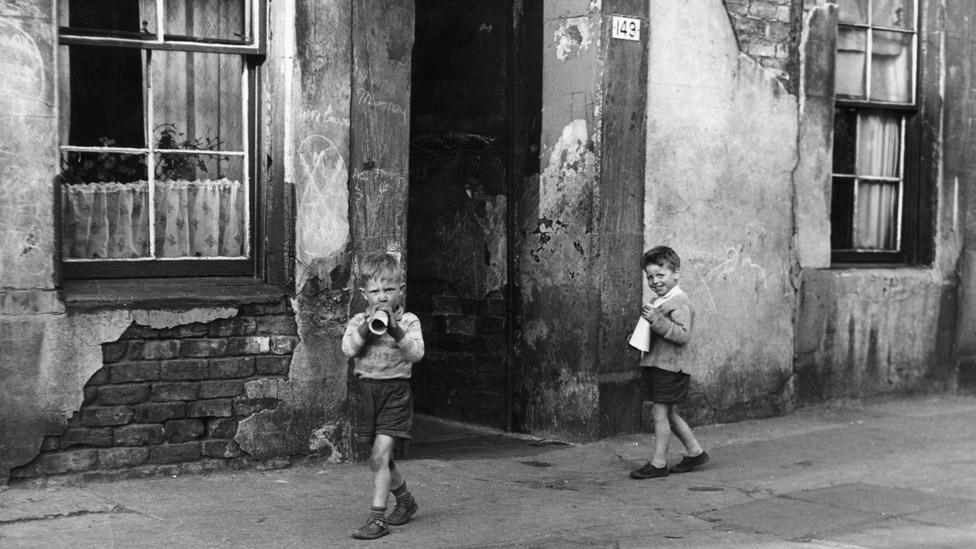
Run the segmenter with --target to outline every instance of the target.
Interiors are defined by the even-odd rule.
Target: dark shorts
[[[690,375],[680,372],[674,372],[654,367],[643,367],[641,380],[644,397],[655,403],[668,404],[676,404],[685,401],[688,397],[690,381]]]
[[[356,421],[354,437],[357,441],[368,444],[373,442],[377,435],[386,435],[394,438],[409,439],[413,416],[412,398],[409,379],[372,380],[359,377],[356,381],[355,398],[355,415]]]

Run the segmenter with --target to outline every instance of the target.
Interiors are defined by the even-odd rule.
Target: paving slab
[[[421,507],[416,519],[384,538],[366,543],[353,541],[349,534],[365,520],[372,477],[365,464],[305,463],[284,469],[84,483],[67,477],[19,484],[0,492],[0,548],[216,548],[395,547],[400,548],[555,547],[840,549],[945,547],[972,549],[976,542],[976,397],[938,397],[839,403],[805,409],[789,416],[695,429],[713,459],[697,472],[641,481],[630,479],[627,473],[648,459],[655,443],[651,433],[615,437],[587,444],[558,445],[473,428],[461,437],[455,451],[438,454],[457,433],[445,430],[423,459],[408,459],[399,463]],[[677,463],[682,453],[674,447],[668,459]]]

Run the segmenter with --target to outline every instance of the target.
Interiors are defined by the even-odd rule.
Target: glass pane
[[[237,43],[248,43],[250,39],[246,27],[246,0],[166,0],[165,34],[167,39],[188,39]]]
[[[859,98],[865,98],[866,36],[866,31],[848,27],[839,27],[837,38],[837,55],[836,60],[835,91],[837,95]]]
[[[86,31],[91,34],[120,37],[139,37],[139,33],[154,32],[156,16],[155,4],[154,0],[59,0],[59,8],[62,20],[60,25],[72,28],[73,32]]]
[[[156,153],[155,176],[157,180],[198,180],[227,178],[243,182],[243,157],[239,155],[225,155],[206,153],[177,152],[179,153]]]
[[[897,250],[897,216],[899,200],[897,183],[865,181],[859,181],[857,195],[857,215],[854,245],[856,249],[867,250],[885,250],[892,251]]]
[[[62,46],[59,72],[62,144],[81,146],[106,146],[140,148],[145,147],[142,53],[136,49],[95,46]]]
[[[838,20],[842,23],[852,23],[867,24],[868,6],[868,0],[837,0],[838,10]]]
[[[169,258],[218,257],[244,257],[247,234],[245,228],[245,189],[240,180],[216,179],[158,181],[155,188],[157,209],[155,223],[157,256]]]
[[[831,247],[835,250],[851,250],[853,245],[853,215],[855,178],[834,177],[832,184],[831,211],[830,215],[831,221]]]
[[[838,174],[855,174],[855,168],[857,128],[857,111],[853,109],[835,109],[833,149],[833,173]]]
[[[896,114],[879,112],[862,112],[858,132],[858,140],[857,174],[861,176],[900,177],[901,139],[901,116]]]
[[[915,16],[914,11],[914,4],[913,0],[873,0],[872,26],[879,27],[899,28],[911,30],[914,29]]]
[[[151,73],[154,114],[153,140],[155,148],[201,150],[243,151],[242,57],[228,54],[170,51],[157,51],[152,54]]]
[[[870,99],[875,100],[907,103],[912,101],[912,35],[898,32],[880,31],[873,31],[871,78],[871,95]]]
[[[78,152],[70,151],[62,154],[60,177],[63,182],[69,184],[97,183],[102,182],[125,183],[143,180],[147,180],[147,164],[145,155],[110,152]]]

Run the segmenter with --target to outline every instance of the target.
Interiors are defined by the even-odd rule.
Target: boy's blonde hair
[[[399,283],[403,283],[403,272],[400,263],[395,256],[386,252],[374,252],[368,254],[363,257],[360,263],[360,274],[363,280],[382,280],[391,281]]]

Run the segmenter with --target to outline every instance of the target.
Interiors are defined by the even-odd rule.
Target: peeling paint
[[[542,234],[563,232],[563,228],[572,227],[577,231],[590,232],[595,224],[596,184],[599,172],[598,158],[594,150],[594,143],[590,137],[586,120],[577,119],[564,126],[557,142],[553,144],[548,164],[540,178],[539,185],[539,218],[554,220],[546,226],[540,222],[539,229]]]
[[[591,47],[599,48],[599,37],[598,26],[595,33],[590,17],[580,16],[564,19],[554,33],[553,39],[556,56],[560,61],[566,61],[571,58],[579,56],[583,52],[588,51]]]
[[[214,320],[235,317],[238,313],[238,307],[216,307],[212,308],[196,308],[183,311],[151,310],[132,310],[132,320],[137,324],[157,329],[162,329],[194,323],[208,323]]]

